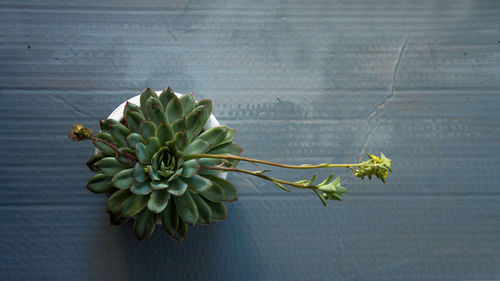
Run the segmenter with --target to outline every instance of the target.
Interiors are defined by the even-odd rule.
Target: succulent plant
[[[213,109],[211,101],[206,99],[195,101],[193,94],[184,94],[179,99],[169,87],[159,95],[148,88],[140,95],[140,107],[131,103],[126,104],[122,120],[108,119],[100,122],[100,132],[93,137],[92,142],[99,152],[88,161],[87,165],[93,171],[98,172],[88,182],[87,188],[95,193],[111,193],[107,203],[107,209],[113,224],[121,224],[135,215],[134,232],[141,241],[151,235],[155,228],[157,220],[161,219],[164,230],[173,238],[180,241],[187,235],[187,225],[207,224],[226,218],[226,208],[223,202],[231,202],[237,199],[234,184],[216,175],[222,170],[201,170],[200,166],[208,167],[215,166],[236,167],[238,161],[203,158],[187,160],[186,156],[202,153],[215,154],[240,155],[242,148],[233,141],[235,131],[226,126],[218,126],[207,130],[203,129]]]
[[[91,140],[98,151],[87,163],[88,168],[97,173],[89,179],[87,188],[95,193],[108,193],[107,208],[112,224],[120,225],[135,216],[133,230],[139,240],[145,239],[153,233],[159,220],[165,231],[177,241],[181,241],[187,236],[187,225],[205,224],[224,219],[228,213],[223,202],[231,202],[237,199],[237,191],[233,184],[218,175],[223,172],[233,172],[242,173],[270,181],[283,190],[290,191],[286,186],[303,189],[310,189],[319,197],[325,206],[327,200],[341,200],[346,190],[340,183],[340,177],[335,177],[333,173],[319,184],[314,184],[316,178],[315,174],[311,179],[292,182],[268,176],[269,170],[254,171],[236,168],[239,161],[243,161],[291,169],[309,169],[341,167],[351,169],[354,176],[362,178],[375,176],[384,182],[389,172],[392,172],[391,160],[383,154],[379,157],[368,153],[369,160],[360,163],[344,164],[323,163],[317,164],[290,165],[239,156],[243,149],[233,141],[235,131],[225,125],[204,129],[213,109],[211,101],[206,99],[196,101],[191,93],[178,97],[169,87],[158,96],[155,92],[148,88],[140,94],[140,106],[130,103],[125,104],[122,120],[108,119],[100,122],[100,132],[94,135],[91,130],[79,124],[74,125],[69,137],[74,140]]]

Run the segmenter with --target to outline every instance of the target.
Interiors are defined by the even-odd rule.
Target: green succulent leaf
[[[215,146],[219,144],[223,141],[224,141],[228,132],[228,127],[226,126],[218,126],[210,129],[206,131],[199,135],[196,139],[201,139],[209,143],[213,146]]]
[[[196,139],[184,149],[184,152],[183,152],[185,156],[194,154],[198,154],[207,152],[211,146],[210,143],[207,142],[201,139]]]
[[[178,98],[176,97],[175,97],[171,99],[167,105],[165,110],[167,119],[168,120],[168,124],[172,124],[175,121],[184,117],[184,109],[182,104]]]
[[[221,125],[221,127],[226,127],[228,130],[225,139],[219,143],[219,145],[222,144],[232,142],[232,141],[234,138],[236,132],[237,131],[225,125]]]
[[[193,93],[188,93],[190,94],[185,94],[180,97],[179,99],[184,109],[184,116],[185,116],[191,112],[192,112],[195,107],[196,102],[194,98]]]
[[[171,127],[174,133],[175,134],[181,132],[185,132],[187,127],[185,119],[181,119],[177,120],[171,124]]]
[[[113,156],[116,152],[112,147],[111,145],[117,146],[118,145],[114,139],[110,134],[101,132],[102,133],[98,133],[93,137],[95,138],[92,142],[95,147],[96,148],[104,154],[108,156]],[[98,141],[101,140],[105,142]]]
[[[213,104],[211,100],[209,99],[202,99],[197,102],[195,107],[199,107],[202,106],[207,108],[208,112],[208,117],[213,111]]]
[[[151,164],[151,159],[148,154],[146,146],[142,143],[137,143],[135,149],[136,147],[136,155],[140,163],[145,164]]]
[[[146,195],[150,193],[151,193],[152,189],[149,182],[147,181],[143,182],[136,182],[131,186],[130,191],[136,195]]]
[[[221,188],[224,192],[224,201],[227,201],[232,202],[236,200],[237,200],[237,190],[233,184],[229,181],[217,176],[207,175],[205,177],[210,180],[211,180],[214,185],[216,185]]]
[[[179,178],[169,183],[168,191],[173,195],[178,197],[183,195],[187,189],[187,185],[184,181]]]
[[[163,106],[164,112],[166,108],[166,107],[170,101],[176,97],[175,93],[172,91],[170,87],[169,87],[166,89],[161,93],[159,98]]]
[[[155,98],[149,98],[146,103],[147,109],[147,115],[151,121],[153,121],[157,126],[164,122],[166,122],[166,119],[165,114],[163,110],[163,107],[159,99]]]
[[[200,106],[195,108],[195,110],[188,114],[185,119],[186,119],[186,127],[187,125],[186,131],[188,139],[189,140],[193,140],[196,136],[200,135],[199,134],[207,122],[210,115],[209,111],[207,106]]]
[[[179,132],[175,134],[174,141],[176,150],[181,151],[182,151],[187,147],[188,143],[189,143],[185,132]]]
[[[95,167],[95,163],[99,161],[100,160],[106,156],[98,152],[98,154],[93,155],[86,163],[87,167],[92,171],[94,172],[98,172],[97,168]]]
[[[140,114],[143,119],[144,117],[141,108],[137,105],[133,103],[127,101],[125,106],[124,109],[123,115],[126,116],[128,112],[136,112]]]
[[[175,180],[181,176],[183,172],[183,168],[179,168],[181,169],[176,170],[170,177],[168,181],[170,182]]]
[[[114,188],[111,184],[111,176],[103,174],[98,173],[90,178],[87,185],[87,188],[94,193],[105,193],[112,190]]]
[[[115,157],[119,162],[125,165],[130,167],[134,165],[135,161],[127,156],[126,156],[123,154],[117,153]],[[134,155],[134,150],[128,147],[123,147],[118,149],[119,152],[124,153],[131,155]]]
[[[157,137],[149,137],[147,141],[147,150],[149,157],[152,157],[160,148],[160,144]]]
[[[166,123],[162,123],[157,127],[156,132],[156,136],[159,142],[160,146],[166,145],[165,144],[166,142],[174,139],[173,132],[171,128]]]
[[[126,137],[132,132],[128,128],[121,124],[115,124],[111,126],[111,134],[116,141],[119,145],[119,147],[127,146],[126,139]]]
[[[194,202],[196,204],[199,216],[198,219],[197,223],[202,224],[210,224],[212,219],[212,214],[211,209],[205,201],[198,194],[194,193],[190,193]]]
[[[197,222],[199,215],[197,207],[190,193],[191,192],[186,192],[181,196],[174,196],[175,205],[178,213],[182,219],[185,223],[193,225]]]
[[[129,147],[131,148],[135,148],[136,144],[141,143],[145,143],[145,141],[142,136],[137,133],[132,133],[127,136],[126,141]]]
[[[144,116],[148,116],[147,111],[147,101],[150,97],[157,98],[158,98],[157,94],[152,90],[149,88],[147,88],[141,93],[140,98],[140,106]]]
[[[152,180],[158,181],[162,178],[161,177],[158,170],[153,169],[151,165],[150,168],[148,172],[149,176]]]
[[[144,164],[138,163],[137,163],[133,169],[133,171],[132,173],[135,180],[139,182],[144,182],[148,177],[147,173],[145,171],[146,166]]]
[[[168,178],[162,178],[159,180],[152,180],[150,184],[154,191],[155,190],[161,190],[166,188],[169,187],[169,183]]]
[[[127,125],[128,128],[132,131],[136,133],[140,133],[140,125],[144,120],[144,118],[141,113],[133,111],[129,111],[127,112],[126,113],[125,118]]]
[[[99,122],[99,126],[101,131],[104,132],[110,132],[111,130],[111,126],[115,124],[119,124],[121,123],[117,120],[113,119],[107,119]]]
[[[132,194],[129,190],[125,189],[121,190],[119,190],[115,192],[108,198],[107,205],[106,207],[108,212],[110,212],[114,214],[119,214],[121,210],[121,208],[123,204]]]
[[[117,158],[111,157],[105,157],[97,162],[95,165],[96,167],[101,173],[112,176],[126,167],[122,164],[115,159]]]
[[[205,200],[206,204],[210,207],[212,216],[212,220],[222,220],[226,218],[227,216],[227,210],[225,205],[221,202],[216,203],[208,200]]]
[[[240,155],[242,151],[242,149],[237,143],[233,142],[229,143],[228,143],[217,146],[213,148],[208,151],[209,154],[223,154]]]
[[[126,217],[130,217],[135,215],[145,208],[149,199],[149,197],[150,196],[133,194],[123,203],[121,211],[122,216]]]
[[[172,235],[172,238],[180,242],[184,240],[187,234],[187,224],[179,220],[179,227],[177,231],[177,232]]]
[[[119,172],[114,175],[111,180],[111,184],[116,187],[120,189],[128,189],[132,184],[135,181],[133,176],[132,175],[133,168],[129,168],[131,169],[126,169]]]
[[[186,237],[187,233],[187,225],[180,220],[173,202],[170,202],[167,207],[166,211],[162,212],[162,224],[166,232],[174,239],[180,242]]]
[[[199,175],[193,175],[192,177],[188,178],[182,178],[183,181],[187,183],[188,187],[188,191],[189,190],[196,193],[202,193],[207,191],[213,186],[212,181],[206,178]]]
[[[215,184],[213,184],[210,188],[205,191],[200,193],[204,198],[213,202],[219,202],[224,201],[226,197],[224,193],[224,191],[219,185]]]
[[[156,226],[156,215],[151,212],[146,208],[139,213],[139,214],[134,222],[134,227],[133,225],[134,232],[136,236],[139,240],[143,240],[151,236],[153,233]]]
[[[152,212],[158,214],[162,212],[163,212],[167,205],[171,196],[169,192],[165,189],[161,190],[156,190],[152,192],[148,202],[147,205],[148,209]]]
[[[173,201],[175,199],[171,198],[164,211],[162,212],[161,217],[163,227],[168,234],[172,236],[173,236],[173,234],[177,232],[179,225],[179,216],[178,216],[176,208]]]
[[[147,139],[151,137],[155,137],[156,135],[156,127],[154,123],[150,121],[144,121],[140,124],[140,128],[143,138],[146,139]]]
[[[187,178],[189,178],[196,174],[199,171],[200,167],[198,163],[195,159],[193,159],[183,163],[182,167],[183,167],[182,177]]]

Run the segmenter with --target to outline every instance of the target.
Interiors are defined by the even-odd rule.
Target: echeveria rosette
[[[200,167],[225,167],[234,168],[239,162],[205,158],[185,160],[186,156],[203,153],[210,154],[241,155],[242,148],[233,141],[235,131],[223,125],[203,131],[213,109],[211,101],[206,99],[196,101],[191,93],[177,97],[169,87],[159,95],[148,88],[140,95],[140,107],[131,103],[126,104],[122,120],[107,119],[99,123],[101,131],[94,136],[93,144],[100,151],[86,163],[91,170],[98,173],[89,179],[87,188],[96,193],[111,193],[107,203],[107,208],[112,223],[118,225],[135,216],[134,232],[139,240],[145,239],[153,233],[157,220],[161,219],[164,230],[174,239],[181,241],[187,236],[187,225],[205,224],[224,219],[227,211],[223,202],[231,202],[237,199],[236,190],[232,183],[217,176],[223,170],[200,169]]]

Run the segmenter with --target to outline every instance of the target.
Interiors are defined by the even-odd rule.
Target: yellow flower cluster
[[[365,162],[361,163],[357,170],[354,170],[354,175],[363,179],[366,175],[371,181],[371,176],[375,176],[381,180],[385,183],[385,179],[388,175],[388,172],[391,171],[392,173],[391,164],[391,159],[386,157],[382,152],[380,157],[373,154],[368,154],[369,160]]]

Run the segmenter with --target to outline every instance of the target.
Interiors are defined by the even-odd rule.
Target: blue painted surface
[[[0,7],[0,280],[500,280],[500,183],[498,175],[500,139],[500,3],[496,1],[202,1],[37,1],[1,1]],[[351,178],[348,171],[339,170],[349,191],[344,202],[332,202],[324,209],[312,193],[295,190],[288,194],[261,180],[238,175],[228,177],[238,186],[239,200],[228,207],[229,219],[210,226],[190,227],[187,239],[179,245],[158,229],[150,239],[140,243],[133,236],[130,223],[120,227],[110,226],[104,210],[105,197],[90,194],[84,187],[91,174],[83,164],[93,152],[91,145],[71,143],[66,136],[72,123],[81,122],[96,129],[98,119],[104,118],[119,104],[147,86],[160,90],[170,85],[176,92],[194,92],[197,98],[212,98],[219,121],[237,129],[237,140],[245,149],[243,155],[289,163],[357,161],[366,152],[384,152],[393,159],[394,172],[386,185]],[[276,176],[299,180],[310,173],[273,170]],[[328,171],[315,171],[323,177]]]

